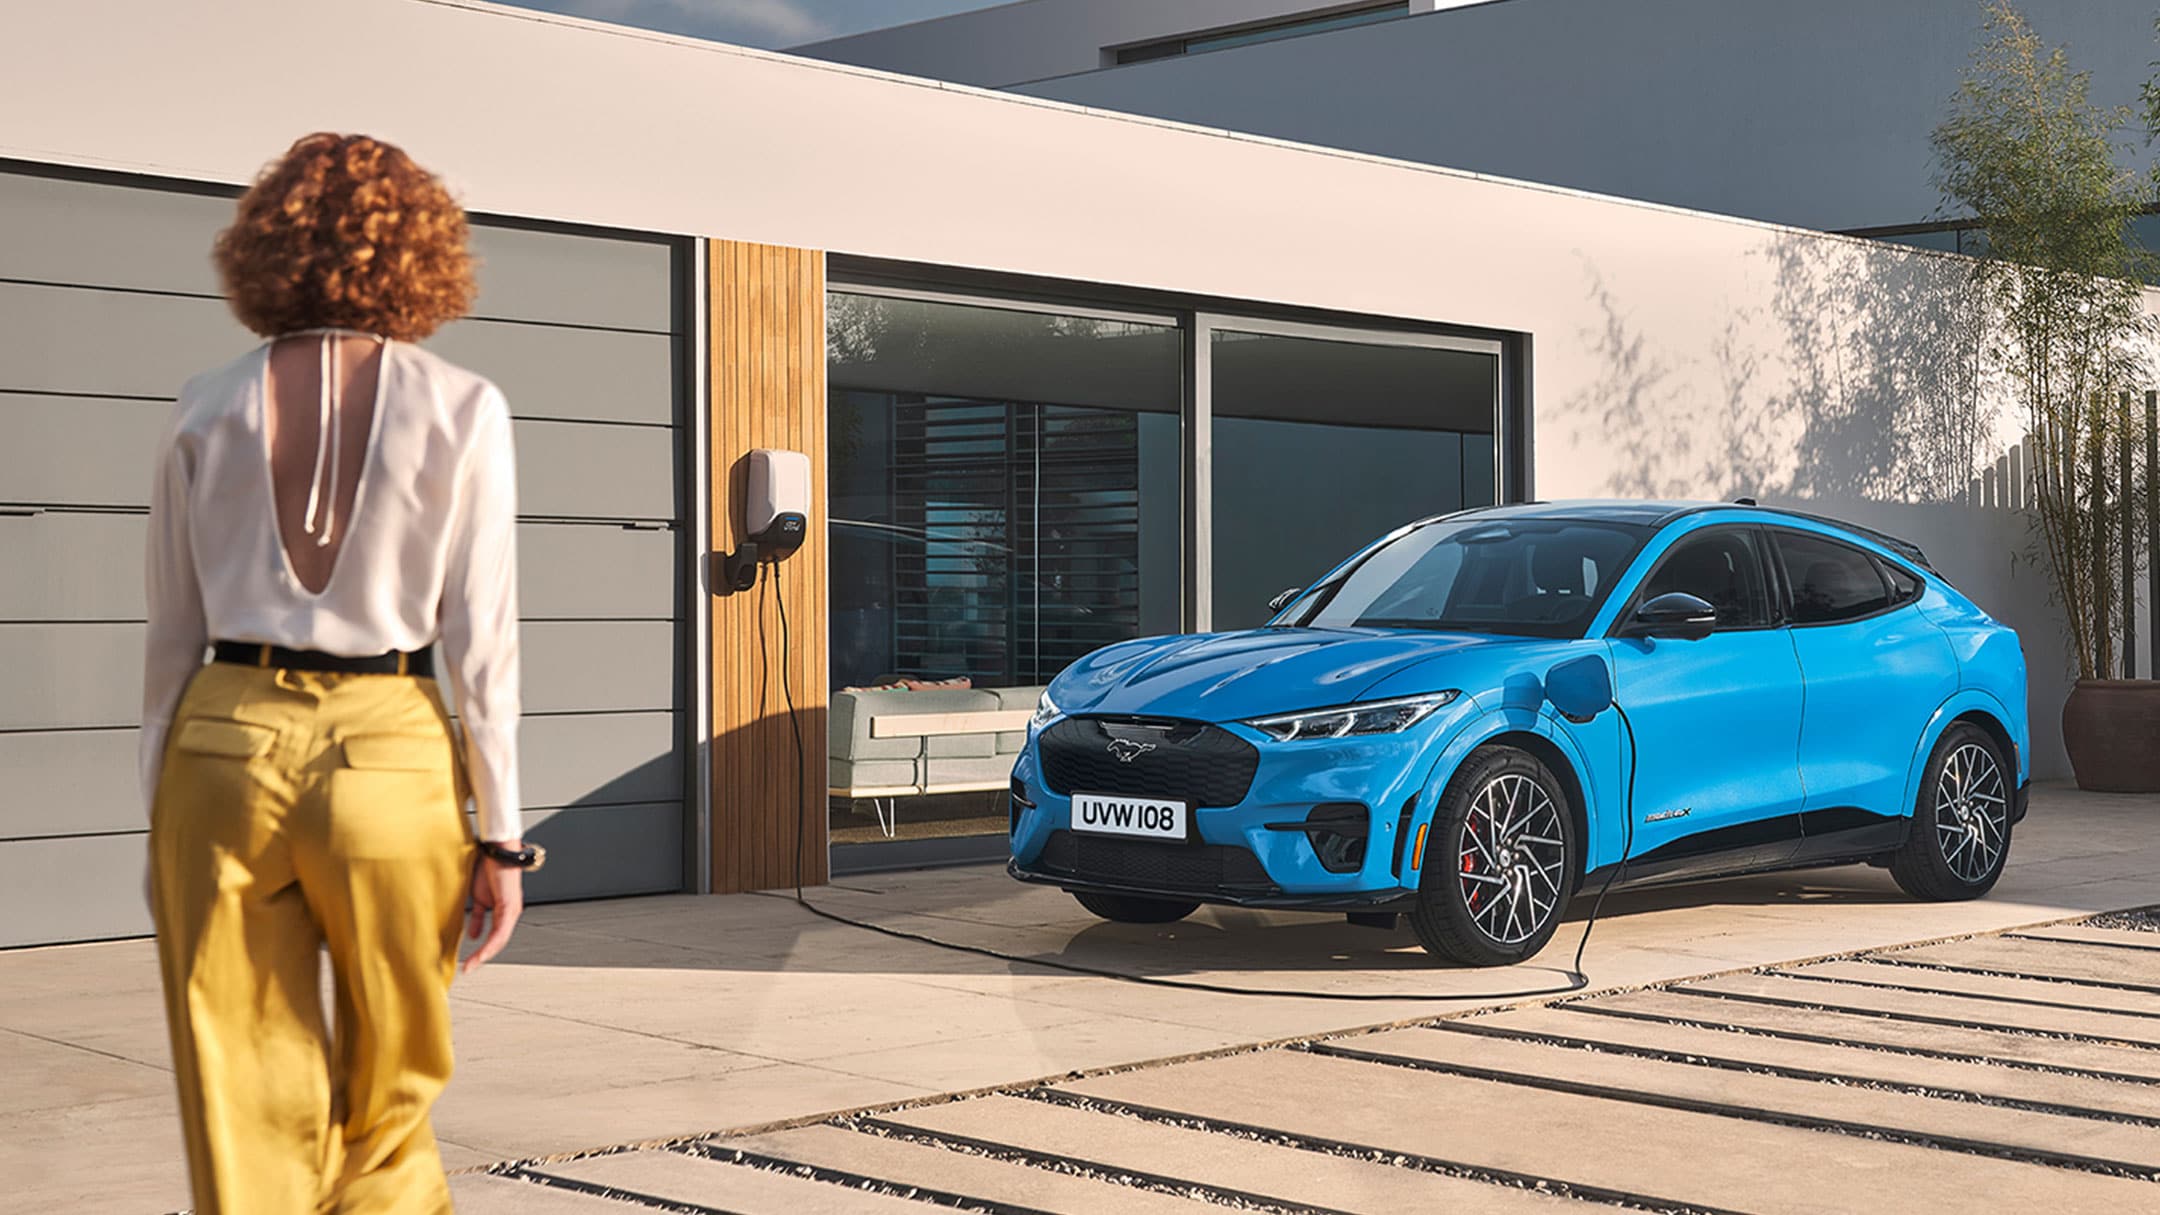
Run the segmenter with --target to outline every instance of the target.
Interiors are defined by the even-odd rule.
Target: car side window
[[[1709,602],[1717,611],[1719,628],[1762,627],[1771,623],[1772,615],[1760,547],[1760,533],[1751,528],[1716,528],[1685,536],[1664,554],[1638,594],[1639,603],[1673,591],[1690,594]]]
[[[1795,625],[1826,624],[1861,618],[1892,607],[1891,591],[1875,558],[1860,550],[1820,536],[1782,530],[1777,543],[1792,596],[1792,620]]]
[[[1924,585],[1920,579],[1898,566],[1884,561],[1882,567],[1891,584],[1891,601],[1893,606],[1902,606],[1918,600]]]

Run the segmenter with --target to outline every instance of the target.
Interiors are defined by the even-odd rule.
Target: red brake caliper
[[[1475,842],[1471,827],[1465,823],[1465,839],[1472,845],[1461,854],[1461,871],[1465,874],[1473,874],[1477,872],[1475,853]],[[1470,910],[1476,911],[1482,899],[1484,887],[1481,883],[1471,887],[1466,893],[1465,902]]]

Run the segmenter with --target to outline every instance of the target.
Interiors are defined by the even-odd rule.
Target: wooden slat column
[[[762,565],[757,588],[712,599],[712,882],[716,893],[782,887],[797,881],[798,839],[801,882],[823,884],[827,874],[827,671],[825,306],[824,255],[817,251],[719,240],[710,245],[711,518],[714,549],[732,552],[741,542],[745,453],[759,447],[806,452],[813,470],[806,542],[779,565]],[[783,687],[781,607],[787,623],[785,678],[796,708],[792,724]],[[796,736],[800,730],[802,768],[796,772]]]

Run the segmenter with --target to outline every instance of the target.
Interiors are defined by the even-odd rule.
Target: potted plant
[[[2160,791],[2160,682],[2134,679],[2117,641],[2130,633],[2145,495],[2132,472],[2144,420],[2130,394],[2155,383],[2150,362],[2154,326],[2142,298],[2152,259],[2133,237],[2131,225],[2151,196],[2149,181],[2119,161],[2133,112],[2092,103],[2087,73],[2071,71],[2061,48],[2047,49],[2008,0],[1993,0],[1987,7],[1984,41],[1934,137],[1946,210],[1968,217],[1979,248],[1971,278],[1991,327],[1991,356],[2024,418],[2037,553],[2067,627],[2078,682],[2061,713],[2065,744],[2081,788],[2126,791]]]

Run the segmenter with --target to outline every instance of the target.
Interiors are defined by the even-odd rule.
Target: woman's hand
[[[484,929],[486,936],[477,949],[460,964],[460,973],[470,973],[494,958],[508,943],[522,911],[522,868],[506,865],[482,853],[475,868],[468,909],[465,935],[468,940],[481,940]],[[522,847],[521,840],[499,841],[510,850]]]

